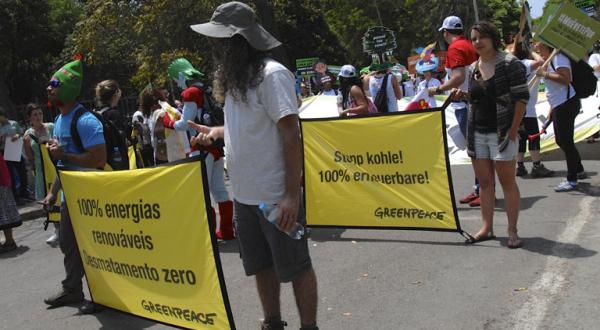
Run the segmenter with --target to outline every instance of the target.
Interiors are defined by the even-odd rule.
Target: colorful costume
[[[190,137],[196,135],[195,131],[189,128],[187,121],[190,120],[206,126],[215,126],[224,124],[217,122],[216,117],[205,106],[204,85],[198,80],[204,77],[202,73],[194,68],[187,59],[181,58],[172,62],[168,69],[169,77],[177,82],[179,87],[183,89],[181,96],[183,104],[183,115],[175,121],[169,116],[163,117],[163,125],[167,128],[173,128],[179,131],[187,131]],[[235,238],[232,221],[233,215],[233,203],[230,199],[224,181],[224,145],[222,140],[218,140],[209,146],[196,146],[192,149],[205,156],[209,187],[212,199],[219,204],[220,225],[216,233],[217,238],[227,240]],[[216,215],[213,208],[213,215]]]

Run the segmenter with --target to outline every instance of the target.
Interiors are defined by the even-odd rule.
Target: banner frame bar
[[[313,118],[300,118],[300,122],[307,121],[305,122],[320,121],[326,121],[347,120],[351,120],[369,118],[388,116],[397,116],[412,115],[421,113],[425,113],[441,111],[443,107],[438,107],[434,108],[431,108],[419,110],[412,110],[381,113],[366,114],[347,117],[335,117]]]
[[[452,177],[450,160],[448,156],[448,149],[446,129],[445,111],[451,102],[450,95],[441,107],[431,108],[420,110],[414,110],[372,114],[347,117],[306,118],[299,118],[301,136],[304,137],[302,122],[347,120],[387,116],[410,115],[424,113],[428,113],[439,112],[442,118],[442,133],[444,145],[444,153],[452,207],[455,220],[456,229],[431,228],[411,227],[398,227],[386,226],[382,227],[372,226],[343,226],[321,225],[311,225],[307,224],[306,227],[311,228],[331,228],[354,229],[387,230],[403,230],[426,231],[449,232],[455,232],[464,237],[470,235],[461,228],[455,197]],[[305,162],[304,141],[302,144],[302,168],[303,172],[302,179],[304,208],[307,208],[305,182]]]
[[[215,267],[220,284],[223,297],[223,302],[231,330],[235,330],[237,329],[234,322],[233,315],[226,290],[224,276],[221,265],[220,256],[220,252],[218,252],[218,247],[215,231],[211,228],[210,223],[211,212],[208,212],[208,208],[205,208],[209,225],[209,230],[211,238],[211,243],[213,247],[213,253],[219,258],[215,257]],[[194,329],[173,324],[121,310],[99,303],[95,302],[89,282],[87,280],[88,277],[84,266],[83,268],[84,274],[86,278],[85,282],[90,296],[90,301],[107,309],[159,324],[161,324],[179,329]],[[206,170],[204,162],[204,157],[200,156],[195,156],[193,157],[184,159],[173,162],[156,165],[148,168],[152,168],[162,166],[178,165],[200,161],[201,165],[201,172],[203,181],[203,188],[205,199],[205,203],[207,198],[210,206],[210,195],[206,194],[208,191],[207,186],[204,185],[205,180],[207,184]],[[61,167],[62,170],[67,171],[76,171],[76,169],[67,167]],[[66,194],[63,189],[65,205],[67,201]],[[60,181],[60,172],[57,166],[57,175]],[[95,171],[90,172],[103,172],[103,170],[98,169]],[[74,233],[75,243],[77,239]],[[84,264],[84,260],[82,259],[82,264]],[[80,258],[82,258],[81,253],[80,254]]]

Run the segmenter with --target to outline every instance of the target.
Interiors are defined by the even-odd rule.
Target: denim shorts
[[[518,144],[517,140],[507,140],[507,144],[501,152],[499,149],[497,133],[483,133],[475,132],[474,138],[476,159],[489,159],[495,161],[510,161],[515,160],[518,149]]]
[[[267,221],[259,207],[255,205],[246,205],[234,200],[234,223],[244,269],[247,276],[255,275],[261,271],[273,267],[280,281],[285,282],[293,281],[298,275],[309,269],[312,265],[309,253],[306,234],[300,240],[295,240],[279,230],[275,225]],[[297,221],[302,224],[306,224],[305,210],[301,202]]]

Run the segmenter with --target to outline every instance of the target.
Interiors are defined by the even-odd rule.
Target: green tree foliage
[[[0,89],[10,94],[10,101],[6,96],[0,99],[0,104],[9,107],[11,103],[25,103],[33,100],[42,101],[48,79],[49,69],[63,48],[65,37],[71,32],[72,28],[81,18],[81,6],[77,0],[26,1],[6,0],[0,0],[0,50],[0,64]]]
[[[0,21],[2,32],[1,46],[5,49],[0,58],[7,66],[0,68],[0,75],[12,84],[11,95],[21,86],[16,77],[26,68],[24,81],[30,81],[32,75],[46,75],[69,60],[77,53],[82,53],[86,60],[83,98],[92,98],[92,86],[103,79],[117,79],[128,95],[136,93],[150,82],[158,86],[168,86],[166,71],[169,63],[177,57],[186,57],[197,67],[209,75],[213,70],[209,39],[201,36],[191,30],[190,25],[208,21],[213,11],[224,0],[86,0],[58,0],[36,1],[0,0],[0,13],[10,19]],[[447,15],[459,15],[467,27],[475,21],[472,0],[377,0],[373,1],[353,0],[255,0],[246,2],[255,8],[265,27],[280,39],[285,45],[273,55],[291,67],[296,58],[319,56],[334,64],[351,63],[358,67],[370,64],[370,58],[363,52],[361,38],[369,27],[383,25],[395,32],[398,46],[393,55],[403,63],[416,47],[423,46],[442,38],[437,29]],[[514,34],[517,28],[520,9],[517,0],[478,0],[480,18],[494,22],[503,34]],[[25,90],[38,89],[43,96],[43,86],[38,85]],[[65,43],[64,36],[72,31]],[[60,58],[56,55],[62,50]],[[47,76],[40,80],[46,82]]]
[[[137,13],[141,10],[140,5],[133,1],[87,1],[84,8],[85,18],[76,24],[64,50],[57,67],[71,60],[75,54],[83,54],[85,60],[83,98],[88,99],[93,98],[93,85],[104,79],[114,79],[120,82],[127,82],[135,71],[134,70],[136,64],[134,54],[137,36],[133,29]]]
[[[331,29],[338,37],[346,53],[349,63],[354,63],[361,66],[369,63],[370,59],[363,53],[360,39],[367,28],[377,25],[383,25],[392,29],[395,33],[398,45],[396,52],[397,58],[403,63],[416,47],[423,46],[435,41],[441,41],[441,35],[438,31],[445,17],[452,15],[461,17],[465,26],[469,27],[476,21],[475,17],[472,0],[435,0],[425,1],[407,0],[403,1],[381,0],[368,2],[356,0],[333,0],[324,2],[326,20]],[[516,1],[494,0],[478,0],[479,19],[490,21],[496,25],[500,31],[501,35],[513,34],[517,32],[520,12],[520,6]]]

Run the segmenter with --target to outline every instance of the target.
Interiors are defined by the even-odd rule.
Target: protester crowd
[[[5,237],[0,253],[17,249],[11,230],[21,224],[16,207],[25,200],[37,200],[53,206],[61,184],[57,180],[48,190],[44,183],[41,147],[45,146],[56,165],[82,169],[104,169],[107,165],[118,171],[125,162],[129,166],[127,147],[135,147],[138,167],[149,167],[200,155],[206,162],[211,199],[218,208],[220,223],[215,236],[224,240],[238,239],[246,275],[255,275],[264,311],[263,329],[282,329],[285,324],[279,312],[279,282],[292,282],[303,329],[317,329],[316,316],[317,295],[316,280],[305,237],[295,241],[282,233],[305,220],[301,195],[301,150],[297,96],[308,97],[306,85],[294,88],[295,76],[278,62],[269,58],[268,51],[282,44],[256,23],[254,12],[246,5],[232,1],[218,7],[210,22],[191,26],[194,31],[211,39],[216,67],[213,84],[185,58],[178,58],[164,72],[181,90],[178,100],[171,105],[166,90],[149,85],[139,92],[139,110],[134,113],[130,122],[118,107],[121,91],[118,82],[110,79],[99,82],[95,88],[97,107],[91,111],[78,102],[83,78],[81,59],[68,63],[53,75],[47,86],[48,99],[60,112],[54,122],[44,122],[41,107],[33,102],[26,107],[30,126],[25,131],[0,108],[0,223]],[[474,206],[481,206],[482,228],[465,242],[470,244],[494,238],[493,219],[497,176],[504,194],[508,224],[508,248],[519,248],[523,243],[517,229],[520,204],[519,188],[515,176],[527,176],[524,154],[528,147],[533,163],[531,177],[549,177],[555,174],[540,162],[540,138],[527,139],[539,131],[535,110],[538,86],[528,89],[527,82],[537,77],[544,81],[557,143],[566,156],[567,179],[556,186],[555,192],[572,191],[586,175],[573,139],[575,118],[582,107],[573,83],[571,63],[565,55],[559,54],[543,67],[553,49],[539,42],[529,51],[515,45],[504,45],[496,27],[487,22],[479,22],[467,31],[459,17],[451,16],[444,20],[439,30],[449,46],[445,66],[447,75],[441,81],[436,78],[437,68],[418,72],[422,77],[413,90],[404,78],[393,75],[389,62],[375,63],[361,73],[350,63],[342,66],[337,77],[324,69],[310,82],[312,92],[336,98],[340,117],[398,111],[398,99],[425,91],[428,105],[436,107],[435,95],[446,93],[452,98],[449,108],[455,115],[472,161],[475,179],[473,192],[459,201]],[[59,243],[64,259],[66,277],[57,293],[44,301],[49,305],[58,306],[83,301],[82,280],[84,274],[67,207],[63,201],[60,225],[55,225],[49,244]],[[23,156],[18,162],[3,159],[5,140],[15,141],[23,137]],[[277,204],[280,211],[277,227],[267,223],[259,208],[261,202]],[[596,45],[589,63],[600,80],[600,45]],[[33,191],[29,190],[26,161],[34,172]],[[225,187],[225,158],[229,174],[232,196]],[[97,306],[89,304],[81,308],[84,313],[97,312]],[[237,30],[240,20],[254,23]],[[289,263],[288,254],[293,252],[295,263]]]

